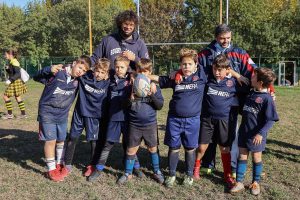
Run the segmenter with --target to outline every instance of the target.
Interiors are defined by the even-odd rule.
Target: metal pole
[[[226,23],[228,26],[229,22],[229,0],[226,0]]]
[[[137,12],[138,20],[140,20],[140,15],[139,12],[140,14],[139,9],[139,0],[137,0]],[[139,22],[137,25],[137,31],[139,35]]]
[[[89,16],[89,51],[91,56],[92,54],[92,28],[91,13],[91,0],[88,0],[88,4],[89,10],[88,9],[89,14],[88,12]]]
[[[220,0],[220,7],[219,16],[220,18],[219,19],[221,25],[222,23],[222,0]]]

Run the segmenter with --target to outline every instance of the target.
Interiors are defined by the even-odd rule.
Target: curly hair
[[[180,62],[182,62],[183,58],[187,57],[193,59],[196,64],[198,62],[198,58],[197,51],[192,49],[184,48],[182,50],[181,48],[179,55],[180,53]]]
[[[122,23],[126,21],[130,21],[134,22],[135,25],[139,24],[138,23],[138,17],[134,11],[130,10],[126,10],[122,12],[117,15],[115,19],[116,24],[118,29],[122,29],[121,28]]]
[[[94,67],[94,71],[98,70],[102,70],[108,72],[109,70],[110,65],[110,61],[106,58],[100,58],[97,62]]]

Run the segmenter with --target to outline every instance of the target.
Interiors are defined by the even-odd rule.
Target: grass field
[[[262,181],[262,194],[254,198],[247,190],[239,195],[233,196],[226,192],[225,187],[222,181],[221,165],[219,160],[216,172],[212,175],[203,177],[191,187],[187,188],[177,184],[172,190],[159,185],[150,178],[151,172],[150,159],[149,155],[144,147],[139,150],[139,157],[147,178],[140,179],[136,178],[128,184],[120,187],[115,183],[117,178],[122,172],[123,167],[120,161],[122,157],[121,145],[114,147],[108,161],[107,168],[98,182],[90,183],[82,176],[83,167],[89,160],[89,144],[84,141],[84,137],[77,147],[72,174],[60,183],[55,183],[45,178],[43,174],[46,170],[43,158],[43,143],[38,140],[38,124],[36,120],[39,97],[43,88],[41,84],[30,81],[28,85],[29,91],[24,97],[29,118],[21,121],[14,120],[0,121],[0,199],[117,199],[300,199],[300,88],[276,88],[277,99],[276,103],[280,119],[270,131],[267,144],[267,149],[263,157],[265,177]],[[161,157],[161,165],[164,173],[167,173],[167,148],[162,144],[169,101],[171,96],[171,90],[164,90],[165,104],[163,109],[158,114],[159,130],[161,143],[160,147]],[[182,181],[184,162],[181,161],[178,166],[178,182]],[[246,177],[246,184],[251,182],[251,166]],[[15,114],[20,114],[16,104],[13,100]],[[0,111],[5,112],[4,103],[0,103]],[[4,91],[4,84],[0,83],[0,91]]]

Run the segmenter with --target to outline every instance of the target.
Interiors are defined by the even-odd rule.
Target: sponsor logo
[[[90,86],[86,84],[84,87],[86,91],[87,91],[91,93],[101,94],[105,93],[105,89],[97,89],[93,88]]]
[[[69,96],[73,94],[74,94],[75,90],[67,91],[68,90],[63,90],[58,87],[57,87],[54,92],[53,94],[59,94]]]
[[[227,80],[226,83],[227,87],[232,87],[233,85],[233,81],[231,80]]]
[[[198,85],[193,83],[194,84],[180,85],[176,85],[175,87],[175,91],[188,90],[194,90],[198,88]]]
[[[229,97],[230,95],[230,93],[229,92],[221,91],[213,89],[210,87],[209,86],[207,94],[210,95],[214,95],[224,97]]]
[[[257,97],[255,100],[255,102],[259,104],[263,103],[263,99],[261,97]]]
[[[122,52],[121,49],[122,48],[115,48],[110,51],[110,55],[119,54]]]
[[[243,107],[243,111],[246,111],[254,114],[257,115],[259,111],[257,108],[254,108],[246,105]]]
[[[199,80],[199,77],[195,75],[195,76],[192,77],[192,81],[196,81]]]

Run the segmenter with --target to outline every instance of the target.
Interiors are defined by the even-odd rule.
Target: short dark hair
[[[139,62],[137,63],[136,68],[137,70],[142,71],[140,72],[147,71],[152,72],[152,61],[149,59],[145,58],[141,58]]]
[[[221,34],[231,32],[231,31],[230,27],[226,24],[222,24],[218,25],[215,29],[215,37],[219,36]]]
[[[77,64],[83,64],[85,66],[86,70],[89,70],[91,66],[91,62],[90,57],[86,55],[83,55],[79,57],[75,62]]]
[[[128,21],[133,21],[135,25],[135,27],[138,23],[138,17],[134,11],[130,10],[126,10],[122,12],[121,12],[116,16],[115,21],[118,29],[121,29],[121,26],[123,22]]]
[[[276,79],[276,76],[273,70],[269,68],[263,67],[259,67],[261,68],[256,68],[255,71],[254,71],[257,76],[257,81],[262,81],[263,84],[262,85],[263,88],[267,88],[272,84],[273,84]]]
[[[102,70],[108,72],[110,67],[110,63],[109,59],[105,58],[100,58],[97,62],[94,67],[94,71],[98,70]]]
[[[220,54],[216,56],[213,62],[213,66],[215,66],[217,68],[226,68],[226,69],[230,68],[230,62],[226,55],[224,54]]]

